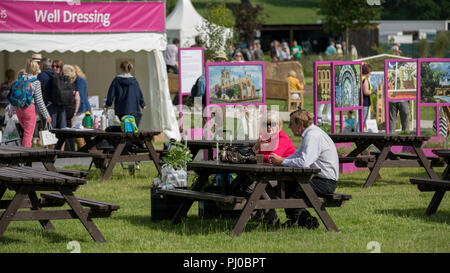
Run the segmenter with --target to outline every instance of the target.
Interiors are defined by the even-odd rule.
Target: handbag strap
[[[50,130],[54,128],[52,126],[51,123],[46,122],[44,128],[46,130]]]

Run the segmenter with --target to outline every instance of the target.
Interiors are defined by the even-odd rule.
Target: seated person
[[[257,142],[253,148],[257,154],[264,154],[264,163],[269,163],[269,156],[272,154],[276,154],[280,156],[285,157],[292,155],[295,151],[295,147],[287,134],[282,129],[283,124],[279,116],[280,115],[272,115],[268,114],[267,119],[263,119],[260,128],[260,136]],[[252,213],[252,219],[257,221],[262,220],[266,223],[277,225],[279,222],[275,209],[265,210],[266,211],[260,210]],[[247,194],[251,194],[256,186],[256,182],[253,182],[246,190]],[[264,191],[262,198],[265,200],[270,200],[269,195]],[[277,186],[272,181],[271,186]]]
[[[285,157],[292,155],[295,151],[295,147],[288,135],[282,130],[283,124],[279,116],[271,115],[269,114],[267,117],[267,123],[263,118],[260,130],[260,136],[253,148],[256,154],[264,154],[264,158],[263,162],[269,163],[269,155],[274,153],[280,156]]]
[[[326,132],[313,124],[313,116],[308,112],[304,110],[298,110],[290,113],[290,123],[289,127],[295,136],[300,136],[303,138],[301,143],[293,155],[285,158],[275,154],[270,154],[270,160],[273,165],[279,165],[289,167],[297,167],[316,168],[320,169],[320,173],[313,177],[310,183],[311,187],[318,195],[329,194],[333,193],[336,188],[336,182],[339,176],[339,160],[335,144]],[[314,217],[305,209],[292,208],[294,209],[285,209],[286,215],[289,220],[284,224],[287,226],[296,226],[305,227],[309,229],[314,229],[319,227],[319,223],[316,217]],[[304,198],[304,194],[299,185],[292,183],[286,183],[286,198]]]

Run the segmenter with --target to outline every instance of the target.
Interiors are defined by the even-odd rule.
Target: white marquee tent
[[[125,59],[132,60],[135,68],[135,76],[140,84],[148,108],[144,111],[140,126],[141,130],[156,131],[163,132],[166,139],[170,138],[181,139],[175,114],[171,101],[168,85],[168,78],[163,53],[167,44],[166,34],[162,32],[130,33],[15,33],[0,32],[0,75],[4,75],[6,69],[11,68],[17,71],[24,66],[26,59],[30,58],[32,53],[41,53],[43,57],[48,57],[52,59],[59,59],[68,64],[76,64],[80,66],[87,76],[88,96],[99,96],[100,108],[107,93],[111,81],[118,72],[118,64]]]
[[[166,31],[168,39],[171,42],[174,38],[178,38],[180,41],[180,47],[188,47],[192,46],[195,42],[195,37],[202,33],[198,30],[201,29],[205,23],[206,19],[203,18],[195,9],[193,5],[190,0],[178,0],[177,4],[173,11],[167,16],[166,21]],[[224,28],[223,32],[224,36],[232,37],[232,30],[228,28]]]

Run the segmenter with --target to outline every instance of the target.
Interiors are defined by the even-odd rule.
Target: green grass
[[[270,0],[251,0],[252,5],[260,5],[264,8],[264,12],[270,15],[264,19],[264,24],[273,24],[277,25],[282,24],[316,24],[319,19],[324,19],[318,13],[319,9],[319,5],[318,1],[312,0],[280,0],[276,1]],[[201,16],[205,16],[207,5],[211,0],[193,0],[192,3]],[[234,4],[239,4],[241,0],[226,0],[227,7]],[[212,2],[220,3],[224,1],[221,0],[212,0]]]
[[[87,178],[88,182],[75,193],[79,196],[118,204],[122,207],[110,218],[93,219],[109,243],[103,244],[95,243],[78,220],[52,221],[57,230],[49,231],[43,230],[37,221],[12,222],[0,240],[0,252],[68,253],[67,244],[71,241],[79,241],[82,252],[262,252],[370,252],[365,248],[370,241],[380,242],[382,252],[450,252],[448,240],[450,233],[450,205],[447,195],[442,202],[436,215],[428,216],[424,215],[427,206],[434,193],[427,192],[423,193],[409,183],[409,177],[426,177],[424,170],[419,168],[382,169],[381,174],[383,179],[370,188],[365,189],[361,187],[369,172],[365,170],[350,174],[341,174],[336,192],[350,194],[354,197],[340,208],[331,208],[327,209],[341,232],[327,232],[322,224],[318,230],[275,228],[249,223],[242,234],[234,239],[228,236],[236,220],[215,219],[205,220],[199,218],[197,204],[191,208],[187,221],[173,226],[169,221],[151,222],[150,182],[157,172],[152,163],[142,163],[142,169],[133,177],[118,166],[109,181],[99,182],[100,172],[94,168]],[[282,221],[286,220],[283,210],[277,210]],[[12,197],[12,192],[7,190],[6,197]],[[444,168],[436,168],[440,175]]]

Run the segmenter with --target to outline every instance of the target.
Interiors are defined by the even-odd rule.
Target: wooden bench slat
[[[420,185],[425,184],[423,185],[428,185],[439,186],[448,189],[450,189],[450,181],[448,180],[437,179],[427,178],[410,178],[410,182],[411,184]]]
[[[121,207],[119,205],[93,200],[77,197],[76,197],[80,203],[81,205],[92,208],[93,209],[101,211],[117,210]],[[66,202],[65,198],[59,193],[41,193],[41,197],[44,199],[42,203],[48,202],[45,200],[52,200],[57,202],[63,204]]]
[[[162,189],[158,189],[157,192],[163,194],[171,195],[189,198],[202,200],[206,200],[227,203],[238,203],[243,202],[247,199],[246,198],[237,196],[217,194],[216,193],[202,192],[180,189],[168,189],[164,190]]]

